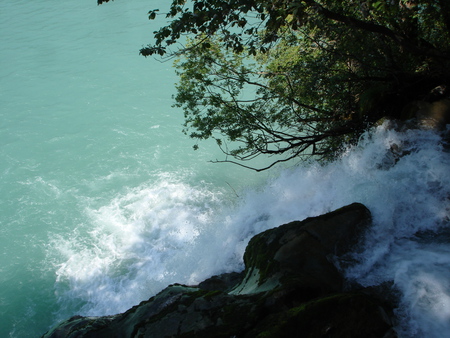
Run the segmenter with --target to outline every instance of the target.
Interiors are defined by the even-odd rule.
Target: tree
[[[326,157],[336,152],[343,142],[355,140],[371,124],[383,116],[402,117],[402,110],[410,102],[417,99],[432,100],[435,88],[440,87],[440,95],[449,95],[445,89],[450,83],[450,6],[446,0],[409,1],[305,0],[202,0],[173,0],[166,17],[173,21],[154,32],[155,43],[140,50],[143,56],[155,55],[165,58],[178,57],[177,69],[180,79],[177,89],[176,105],[183,108],[185,115],[185,132],[198,139],[215,138],[224,152],[239,161],[245,161],[259,155],[285,154],[284,158],[272,164],[302,155],[314,155]],[[159,10],[149,11],[149,19],[158,18]],[[229,148],[226,141],[240,142],[236,148]],[[185,35],[190,36],[189,43],[180,47]]]
[[[320,80],[326,77],[338,83],[343,75],[333,60],[324,57],[323,49],[312,45],[310,41],[299,39],[293,35],[286,38],[273,49],[263,54],[257,53],[252,62],[238,54],[221,48],[216,40],[201,38],[201,45],[196,41],[192,42],[176,65],[180,80],[177,85],[176,106],[183,108],[185,115],[185,132],[195,139],[203,139],[214,138],[224,153],[239,161],[238,164],[246,166],[242,161],[250,160],[260,155],[285,155],[268,166],[257,170],[264,170],[278,163],[300,156],[308,155],[325,156],[335,151],[342,142],[361,132],[360,127],[351,116],[356,107],[353,99],[345,89],[338,86],[327,86]],[[310,48],[299,64],[299,50]],[[226,162],[237,163],[227,158]],[[339,102],[340,108],[334,107]],[[232,141],[231,148],[227,141]],[[327,98],[333,97],[332,101]]]

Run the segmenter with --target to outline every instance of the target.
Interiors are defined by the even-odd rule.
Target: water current
[[[145,17],[150,9],[167,7],[167,0],[118,0],[98,7],[95,0],[39,1],[1,0],[0,8],[0,179],[0,337],[38,337],[59,320],[75,315],[103,315],[121,312],[158,292],[167,285],[175,282],[193,284],[215,274],[243,269],[242,255],[249,239],[256,233],[292,220],[315,216],[353,202],[363,202],[374,215],[374,226],[366,236],[362,249],[355,254],[359,264],[346,270],[348,278],[366,286],[392,281],[399,294],[397,330],[402,337],[445,337],[450,328],[450,241],[449,237],[450,155],[444,151],[438,135],[432,132],[413,130],[399,134],[385,125],[363,136],[358,146],[348,149],[339,160],[324,166],[314,163],[300,164],[261,175],[232,165],[208,163],[221,155],[213,145],[201,143],[199,151],[192,151],[193,142],[182,134],[182,113],[171,107],[176,78],[170,63],[161,63],[138,55],[139,48],[150,41],[152,31],[158,28]],[[391,148],[401,149],[403,156],[397,158]]]

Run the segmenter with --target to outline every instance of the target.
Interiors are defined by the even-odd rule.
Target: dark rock
[[[96,337],[100,338],[123,337],[153,337],[194,336],[198,334],[203,336],[228,337],[232,335],[241,335],[252,327],[260,315],[260,306],[254,297],[234,297],[220,291],[209,291],[187,286],[175,284],[168,287],[155,296],[141,303],[122,314],[114,316],[99,317],[95,319],[76,316],[62,323],[56,328],[43,336],[56,338],[63,337]]]
[[[246,268],[242,274],[234,273],[211,277],[197,286],[171,285],[152,298],[139,304],[122,314],[95,318],[76,316],[62,323],[47,333],[43,337],[181,337],[371,337],[396,336],[392,328],[390,307],[372,293],[359,291],[343,292],[343,278],[333,263],[337,257],[344,255],[355,246],[365,230],[371,224],[370,212],[362,204],[353,204],[325,215],[287,224],[264,232],[256,236],[250,241],[244,256]]]
[[[311,301],[285,311],[276,313],[269,316],[258,324],[247,336],[252,337],[339,337],[345,338],[352,337],[365,337],[369,338],[382,337],[391,329],[392,325],[390,318],[378,300],[362,293],[354,292],[356,293],[341,293]]]
[[[416,126],[425,129],[430,129],[438,131],[443,131],[450,122],[450,99],[444,98],[433,102],[421,101],[415,101],[405,106],[402,112],[402,118],[405,120],[414,119]]]
[[[227,292],[229,291],[239,283],[241,282],[244,276],[243,272],[240,273],[236,272],[227,273],[216,276],[213,276],[202,282],[198,286],[198,288],[211,291],[216,290]]]
[[[236,294],[247,294],[271,290],[275,288],[292,284],[297,288],[308,290],[310,298],[331,292],[337,292],[342,289],[343,278],[332,261],[337,256],[342,256],[357,244],[364,231],[371,223],[371,216],[369,210],[361,204],[356,203],[318,217],[310,218],[303,221],[295,221],[261,233],[252,238],[244,255],[246,277],[231,293]]]

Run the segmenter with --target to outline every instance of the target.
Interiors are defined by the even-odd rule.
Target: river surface
[[[365,238],[363,250],[355,254],[360,263],[346,270],[347,277],[367,286],[392,281],[400,293],[397,330],[402,337],[445,337],[450,330],[450,249],[448,232],[450,184],[449,177],[450,159],[436,134],[424,131],[395,132],[385,125],[364,136],[358,146],[351,148],[337,161],[326,166],[310,163],[259,174],[230,164],[213,164],[207,161],[224,158],[214,144],[204,143],[197,152],[192,149],[194,142],[182,133],[183,113],[171,107],[176,79],[171,63],[162,63],[138,55],[139,48],[149,42],[157,23],[147,20],[148,10],[167,7],[168,2],[161,0],[117,0],[97,7],[95,0],[61,1],[1,0],[0,5],[0,251],[0,337],[39,337],[58,321],[74,315],[103,315],[121,312],[153,295],[170,283],[197,283],[214,274],[243,269],[242,256],[248,241],[254,234],[292,220],[318,215],[353,202],[363,202],[374,214],[374,226]],[[405,152],[397,159],[391,150],[393,144]]]

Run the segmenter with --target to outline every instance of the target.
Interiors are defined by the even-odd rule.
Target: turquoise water
[[[440,235],[448,224],[450,209],[449,154],[444,152],[436,133],[423,131],[398,133],[384,126],[363,138],[358,146],[348,150],[340,160],[326,166],[311,164],[259,175],[235,166],[207,162],[222,157],[213,144],[201,144],[199,151],[192,151],[193,142],[181,133],[182,113],[171,107],[176,79],[170,63],[161,63],[138,55],[139,48],[150,41],[152,31],[158,28],[145,16],[149,10],[167,5],[167,1],[119,0],[100,6],[93,0],[63,1],[42,0],[38,2],[2,0],[0,4],[0,156],[0,337],[38,337],[60,320],[73,315],[103,315],[121,312],[158,292],[168,284],[176,282],[194,284],[214,274],[243,269],[242,255],[247,242],[256,233],[289,221],[317,215],[356,201],[365,203],[374,215],[375,225],[365,240],[365,250],[358,254],[359,264],[345,273],[365,286],[392,280],[401,292],[401,307],[396,311],[399,322],[397,330],[404,337],[444,337],[450,328],[450,246]],[[393,143],[411,152],[396,162],[389,150]]]
[[[212,193],[234,194],[228,184],[238,191],[242,184],[239,177],[245,176],[248,185],[258,180],[244,170],[225,170],[207,162],[221,155],[207,144],[195,153],[192,149],[193,142],[181,133],[182,114],[170,107],[176,79],[170,63],[161,63],[138,55],[139,48],[149,41],[154,27],[145,14],[152,8],[165,5],[165,1],[154,2],[135,0],[119,1],[98,7],[95,0],[67,1],[22,1],[2,0],[0,4],[0,124],[0,183],[1,189],[0,242],[1,246],[0,277],[0,336],[35,336],[44,332],[55,319],[54,312],[62,313],[55,290],[60,288],[55,272],[66,257],[58,238],[77,238],[88,246],[92,246],[85,233],[94,229],[91,212],[109,204],[114,198],[157,185],[161,192],[165,189],[177,191],[181,187],[200,191],[210,185]]]

